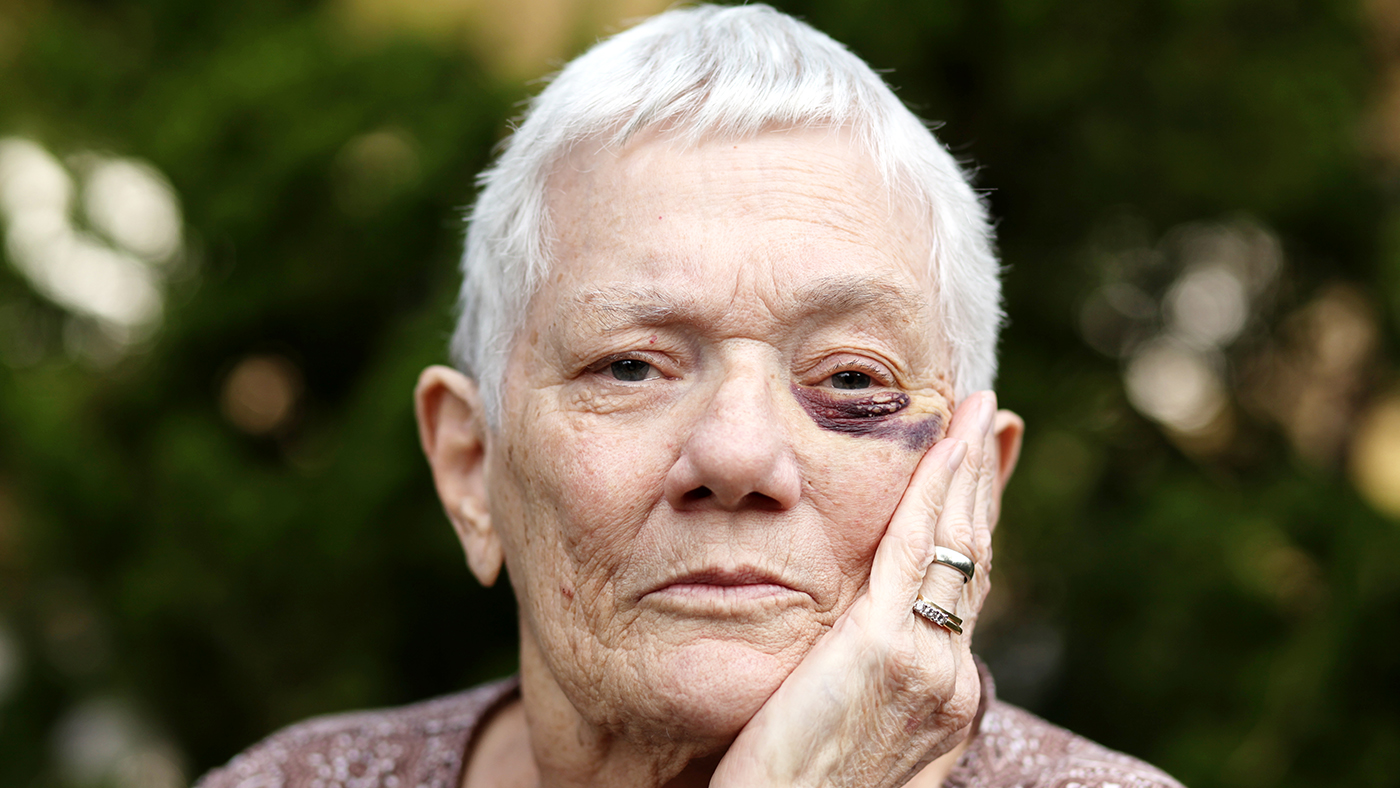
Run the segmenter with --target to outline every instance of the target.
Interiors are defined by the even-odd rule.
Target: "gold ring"
[[[963,634],[962,619],[937,605],[919,596],[913,606],[913,612],[921,616],[942,628],[958,634]]]

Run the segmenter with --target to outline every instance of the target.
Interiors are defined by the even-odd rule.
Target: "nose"
[[[746,508],[781,510],[797,505],[802,486],[799,470],[775,397],[787,393],[785,388],[774,385],[766,374],[756,369],[729,373],[705,404],[705,409],[684,440],[680,454],[665,479],[665,498],[677,510],[716,507],[730,512]]]

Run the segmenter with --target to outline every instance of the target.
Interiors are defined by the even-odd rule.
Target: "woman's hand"
[[[996,515],[995,394],[983,391],[967,398],[956,411],[947,435],[922,457],[876,551],[868,586],[741,731],[716,770],[710,786],[846,786],[866,788],[903,785],[928,763],[957,746],[968,734],[980,700],[980,684],[969,646],[974,624],[990,585],[991,531]],[[964,634],[952,633],[911,612],[919,595],[962,618]],[[970,583],[955,569],[933,562],[936,545],[970,556],[978,566]]]

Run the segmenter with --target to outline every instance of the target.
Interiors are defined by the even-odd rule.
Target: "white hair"
[[[545,207],[546,182],[558,161],[587,139],[618,147],[639,132],[661,126],[686,140],[749,137],[773,128],[837,127],[850,129],[877,166],[891,195],[912,202],[930,222],[933,242],[928,264],[936,290],[934,303],[949,350],[956,398],[991,387],[995,375],[997,338],[1002,322],[1000,275],[986,209],[954,158],[863,61],[820,31],[762,4],[735,7],[703,6],[668,11],[601,42],[568,64],[531,103],[494,165],[479,176],[480,193],[468,221],[458,322],[452,341],[453,362],[479,382],[489,423],[497,427],[505,362],[532,295],[549,271],[550,218]]]

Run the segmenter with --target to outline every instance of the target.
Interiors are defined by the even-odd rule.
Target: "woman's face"
[[[920,456],[943,432],[953,404],[947,350],[938,334],[925,265],[931,242],[920,216],[890,199],[872,162],[839,133],[816,129],[685,148],[654,136],[636,139],[620,151],[582,152],[559,165],[548,191],[555,267],[530,308],[507,367],[500,427],[488,440],[486,467],[490,512],[520,605],[526,690],[565,699],[590,725],[638,740],[727,739],[742,726],[852,601],[866,583],[874,550]]]

